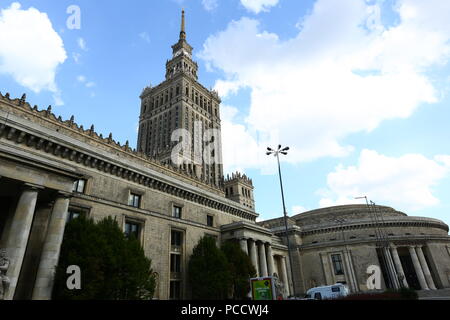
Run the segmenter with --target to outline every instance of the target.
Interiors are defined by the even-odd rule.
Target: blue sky
[[[171,46],[178,40],[181,8],[186,10],[187,40],[194,48],[194,58],[199,64],[199,81],[207,87],[218,90],[222,98],[222,118],[225,171],[244,170],[254,181],[257,210],[263,220],[280,216],[282,212],[275,158],[265,156],[266,146],[288,145],[292,148],[282,162],[287,208],[289,214],[331,205],[362,202],[352,198],[364,195],[376,203],[391,206],[410,215],[432,217],[450,222],[449,90],[450,86],[450,2],[446,0],[316,0],[236,0],[90,1],[40,0],[15,2],[1,0],[0,5],[0,90],[18,98],[25,92],[30,102],[44,108],[51,104],[55,113],[67,119],[73,114],[78,123],[88,127],[94,124],[97,132],[107,135],[112,131],[114,139],[135,146],[140,105],[139,96],[144,86],[159,84],[164,78],[166,60],[171,57]],[[74,12],[66,9],[75,4],[80,10],[80,28],[68,28],[67,21]]]

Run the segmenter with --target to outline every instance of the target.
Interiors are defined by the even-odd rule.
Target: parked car
[[[305,299],[323,300],[332,299],[336,299],[347,296],[349,295],[349,291],[347,287],[343,284],[339,283],[336,284],[327,286],[322,286],[309,289],[306,293]]]

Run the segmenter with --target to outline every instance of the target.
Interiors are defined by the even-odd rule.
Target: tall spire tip
[[[182,19],[181,24],[180,39],[184,40],[186,39],[185,24],[185,11],[183,7],[182,10]]]

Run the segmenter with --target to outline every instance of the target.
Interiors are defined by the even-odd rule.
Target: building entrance
[[[398,250],[400,259],[405,275],[408,284],[410,288],[417,290],[421,289],[419,281],[410,255],[407,248],[399,248]]]

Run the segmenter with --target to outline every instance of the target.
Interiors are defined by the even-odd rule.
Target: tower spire
[[[180,36],[180,40],[186,40],[185,25],[185,12],[183,8],[182,11],[182,16],[181,27]]]

